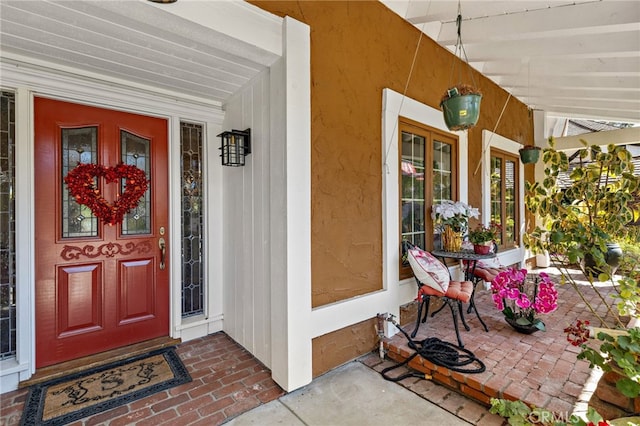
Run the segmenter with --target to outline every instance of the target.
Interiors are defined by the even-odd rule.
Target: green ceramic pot
[[[533,147],[529,146],[519,150],[521,161],[525,164],[532,164],[537,162],[539,158],[540,154],[540,147]]]
[[[475,126],[478,120],[480,111],[480,104],[482,96],[477,94],[471,94],[469,95],[457,95],[442,101],[441,106],[443,111],[445,123],[449,130],[455,131],[464,130]]]

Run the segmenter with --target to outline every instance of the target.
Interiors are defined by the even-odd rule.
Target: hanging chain
[[[470,67],[466,52],[463,45],[461,32],[462,20],[461,5],[460,0],[458,2],[458,12],[456,20],[457,32],[457,39],[454,51],[454,56],[458,57],[466,63]],[[452,83],[454,76],[455,72],[455,68],[457,61],[454,59],[452,66],[451,73],[451,77]],[[462,83],[462,69],[463,67],[461,63],[458,74],[459,82]],[[475,87],[476,83],[472,72],[469,68],[469,72],[471,76],[473,86]]]

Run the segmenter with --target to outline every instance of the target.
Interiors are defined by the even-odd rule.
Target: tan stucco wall
[[[312,373],[314,378],[325,372],[330,370],[335,367],[350,361],[359,356],[370,351],[377,340],[376,327],[376,319],[372,318],[343,329],[314,338],[312,342]]]
[[[280,1],[269,0],[250,2],[279,16],[290,16],[309,25],[311,30],[311,56],[312,232],[312,303],[315,307],[382,289],[382,144],[381,140],[382,90],[387,87],[402,93],[418,101],[438,109],[441,96],[453,83],[451,72],[454,56],[426,36],[422,37],[413,73],[407,87],[407,80],[420,34],[418,30],[378,2],[362,1]],[[482,129],[488,129],[516,141],[533,143],[532,119],[526,106],[514,98],[510,99],[499,126],[494,128],[509,94],[476,72],[473,77],[483,94],[480,119],[477,126],[469,131],[469,200],[472,205],[481,206],[481,180],[473,173],[481,152]],[[317,346],[318,342],[331,340],[327,337],[314,341],[314,355],[323,352]],[[469,72],[463,71],[462,75],[471,78]],[[325,368],[333,363],[321,362]],[[314,374],[317,370],[314,356]]]

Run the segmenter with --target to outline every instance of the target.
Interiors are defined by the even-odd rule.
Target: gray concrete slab
[[[278,400],[274,400],[266,404],[262,405],[242,414],[226,423],[225,426],[273,426],[277,425],[288,426],[303,426],[306,424],[300,419],[287,407]]]
[[[372,425],[440,425],[445,426],[470,425],[463,420],[395,383],[384,380],[381,375],[359,362],[354,361],[316,378],[312,383],[269,403],[243,414],[227,423],[232,426],[258,425],[275,425],[344,426],[355,425],[359,426]]]

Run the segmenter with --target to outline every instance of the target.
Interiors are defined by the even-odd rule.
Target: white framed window
[[[402,117],[399,120],[399,132],[400,160],[399,165],[400,185],[399,204],[401,225],[400,230],[400,240],[409,242],[427,250],[433,250],[436,246],[434,231],[431,215],[432,206],[446,200],[457,200],[459,184],[458,151],[458,136],[444,132]],[[412,273],[408,263],[400,263],[400,279],[412,277]]]
[[[498,257],[501,264],[508,265],[523,262],[524,250],[522,243],[522,236],[525,228],[524,217],[524,167],[520,163],[518,151],[522,145],[514,141],[487,130],[483,130],[482,136],[483,146],[481,163],[482,167],[482,194],[481,219],[484,224],[489,224],[491,220],[500,221],[502,228],[502,235]]]
[[[441,110],[429,106],[389,89],[384,89],[382,102],[383,112],[382,140],[383,154],[383,287],[390,292],[388,297],[401,305],[415,299],[415,284],[413,279],[400,279],[401,251],[401,210],[400,206],[401,194],[401,168],[402,148],[399,143],[401,139],[400,126],[402,120],[408,119],[418,125],[457,139],[457,158],[452,160],[457,168],[456,178],[459,183],[457,190],[457,200],[468,202],[467,185],[461,183],[467,182],[468,170],[468,161],[467,157],[468,145],[466,132],[450,132],[446,126]],[[451,269],[454,277],[461,275],[458,267]],[[426,215],[430,221],[430,211],[425,210]]]

